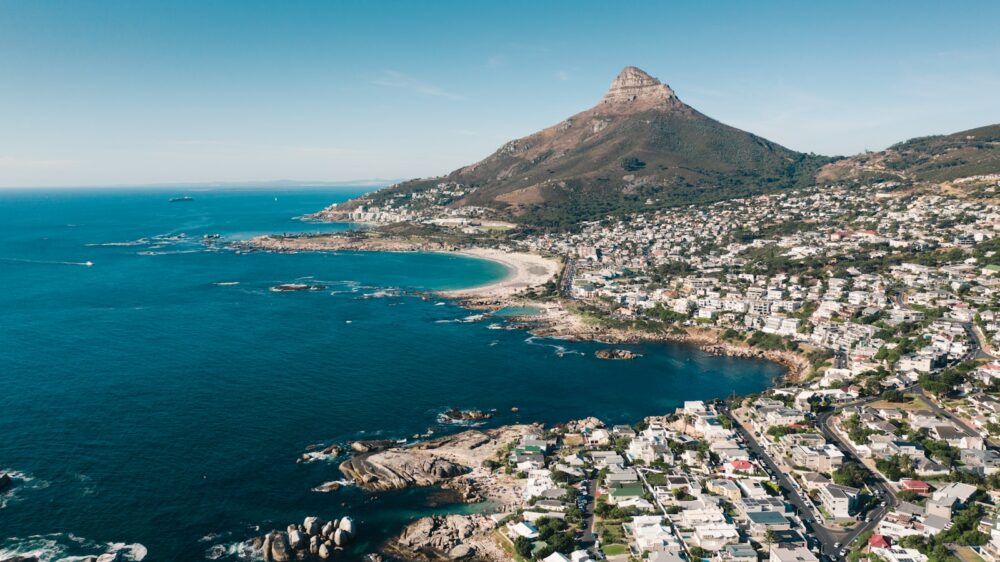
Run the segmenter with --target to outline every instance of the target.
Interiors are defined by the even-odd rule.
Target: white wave
[[[197,253],[201,253],[205,251],[201,249],[182,250],[166,251],[155,251],[151,250],[137,252],[137,255],[146,256],[174,255],[188,254]],[[155,249],[156,247],[152,247]]]
[[[238,281],[226,281],[224,282],[217,282],[213,283],[214,285],[219,286],[233,286],[238,285],[241,283]]]
[[[0,469],[0,474],[6,473],[12,479],[12,483],[9,489],[0,494],[0,510],[13,503],[21,501],[25,492],[49,488],[50,482],[39,479],[27,473],[15,470]]]
[[[254,548],[252,543],[247,541],[226,544],[224,543],[216,544],[207,549],[205,553],[205,558],[209,560],[228,559],[234,558],[243,561],[259,561],[263,560],[262,552]]]
[[[564,346],[556,344],[539,342],[540,338],[537,336],[530,336],[523,341],[531,345],[553,348],[556,355],[562,357],[566,355],[576,355],[585,356],[585,353],[575,350],[571,350]]]
[[[150,244],[150,240],[146,238],[141,238],[136,240],[119,242],[93,243],[84,244],[87,247],[124,247],[141,246]]]
[[[22,538],[15,537],[5,540],[0,546],[0,561],[16,556],[37,558],[41,562],[69,562],[86,560],[98,555],[119,553],[124,560],[140,562],[149,554],[144,544],[110,543],[104,545],[70,534],[57,533],[45,535],[35,535]]]
[[[326,493],[334,491],[338,487],[354,486],[355,482],[349,479],[341,479],[327,482],[311,489],[312,492]]]
[[[145,546],[139,543],[125,544],[127,543],[108,543],[106,552],[111,554],[118,553],[126,560],[131,560],[136,562],[140,562],[147,556],[148,552]]]

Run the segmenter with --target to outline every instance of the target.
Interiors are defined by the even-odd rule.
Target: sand
[[[557,277],[562,266],[558,260],[534,254],[519,252],[510,252],[496,249],[470,248],[451,253],[498,262],[507,267],[510,272],[504,278],[493,283],[465,289],[441,292],[442,296],[454,298],[499,298],[510,297],[527,289],[538,287]]]

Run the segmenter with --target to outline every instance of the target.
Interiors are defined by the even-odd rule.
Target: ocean
[[[491,425],[515,422],[559,422],[595,415],[610,423],[634,422],[647,415],[667,413],[684,401],[761,391],[784,369],[764,361],[711,356],[684,344],[630,345],[644,356],[634,361],[602,361],[592,355],[601,345],[537,338],[521,330],[495,329],[499,319],[468,321],[474,313],[438,298],[423,299],[414,292],[471,287],[503,277],[504,266],[461,256],[413,253],[236,253],[223,243],[265,233],[332,231],[349,226],[302,222],[294,218],[364,192],[362,188],[304,187],[283,189],[170,190],[166,189],[0,190],[0,471],[15,475],[13,488],[0,494],[0,556],[33,551],[47,561],[119,549],[128,558],[156,561],[240,560],[248,556],[238,546],[246,539],[313,515],[328,518],[351,515],[360,529],[357,543],[339,559],[356,560],[420,515],[481,509],[477,506],[453,505],[433,488],[372,496],[352,488],[324,494],[311,491],[316,485],[341,478],[334,463],[295,464],[308,446],[379,437],[400,439],[440,428],[436,415],[448,408],[496,410]],[[299,282],[323,284],[324,291],[273,293],[271,286]],[[203,244],[204,236],[219,236],[215,244]],[[182,194],[192,201],[169,202]]]

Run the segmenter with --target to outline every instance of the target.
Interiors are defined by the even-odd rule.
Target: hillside
[[[542,131],[505,144],[487,158],[438,178],[408,181],[323,213],[327,219],[362,206],[381,208],[415,200],[412,196],[447,183],[453,198],[418,198],[451,207],[475,206],[493,209],[499,214],[528,225],[557,228],[613,214],[721,200],[811,184],[818,169],[830,159],[796,152],[770,141],[711,119],[681,101],[670,87],[635,67],[627,67],[616,77],[599,104]]]
[[[862,154],[827,165],[818,173],[818,179],[825,181],[880,179],[889,179],[936,183],[974,176],[1000,173],[1000,124],[996,124],[946,135],[920,137],[896,144],[882,151]]]

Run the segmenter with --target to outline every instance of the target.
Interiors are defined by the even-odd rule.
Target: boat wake
[[[82,266],[89,267],[95,265],[90,261],[79,262],[69,261],[39,260],[16,258],[0,258],[0,261],[5,262],[44,265],[59,265]]]

